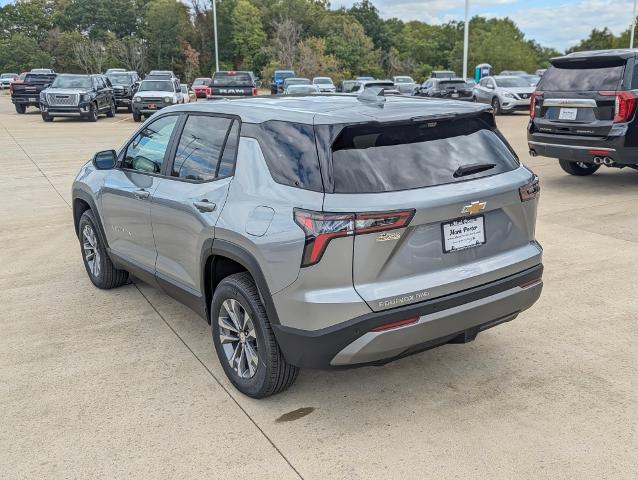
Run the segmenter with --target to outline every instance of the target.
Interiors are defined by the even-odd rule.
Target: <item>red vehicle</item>
[[[20,84],[24,83],[24,80],[28,72],[23,72],[15,79],[10,82],[9,88],[12,93],[12,86],[15,84]]]
[[[198,78],[193,81],[192,88],[197,98],[206,98],[211,95],[212,78],[202,77],[203,78]]]

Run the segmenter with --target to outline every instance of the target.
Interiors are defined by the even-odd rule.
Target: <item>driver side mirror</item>
[[[117,156],[115,150],[104,150],[96,153],[93,158],[93,165],[99,170],[109,170],[114,168],[116,164]]]

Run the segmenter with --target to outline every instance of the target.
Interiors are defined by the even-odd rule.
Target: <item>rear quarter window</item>
[[[388,125],[370,124],[345,127],[332,145],[332,167],[335,193],[379,193],[429,187],[489,176],[513,170],[519,166],[519,162],[500,135],[480,118],[466,119],[452,121],[430,122]],[[494,167],[471,175],[454,176],[459,167],[488,162]]]

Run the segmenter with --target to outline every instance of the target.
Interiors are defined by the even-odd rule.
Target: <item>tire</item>
[[[110,118],[116,117],[115,116],[117,111],[117,107],[116,106],[115,101],[112,100],[110,108],[106,113],[106,116]]]
[[[133,111],[132,106],[130,103],[127,107],[127,111],[128,113],[132,113]]]
[[[51,122],[55,119],[47,113],[43,112],[42,111],[41,116],[44,122]]]
[[[118,287],[126,283],[128,276],[128,272],[121,270],[115,268],[110,259],[105,249],[105,245],[97,225],[94,214],[91,210],[86,210],[81,216],[78,229],[82,256],[86,271],[92,283],[97,287],[101,289],[110,289]]]
[[[600,165],[589,164],[581,162],[574,162],[566,160],[559,159],[559,163],[562,169],[567,173],[571,175],[578,176],[588,176],[594,174],[600,167]]]
[[[27,107],[25,105],[21,104],[15,104],[15,109],[18,114],[25,114],[26,110]]]
[[[142,118],[140,113],[138,112],[133,111],[132,113],[133,119],[136,122],[141,122]]]
[[[228,276],[221,281],[215,290],[211,303],[211,330],[216,351],[220,362],[228,378],[239,391],[252,398],[263,398],[284,391],[292,385],[298,376],[299,369],[286,361],[280,350],[255,284],[249,273],[243,272]],[[256,367],[251,368],[250,357],[256,358]],[[230,314],[229,310],[234,311],[236,322]],[[221,336],[228,340],[222,344]],[[235,355],[239,355],[239,361],[235,362]]]
[[[98,110],[97,105],[93,103],[91,106],[90,110],[87,117],[87,121],[92,122],[97,122],[99,114]]]
[[[494,97],[491,102],[491,103],[495,117],[497,115],[501,115],[502,113],[500,102],[498,98],[499,97]]]

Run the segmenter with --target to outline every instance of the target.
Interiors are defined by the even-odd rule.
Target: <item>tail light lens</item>
[[[355,235],[390,230],[405,227],[409,224],[414,215],[415,211],[411,210],[387,212],[363,213],[328,213],[311,211],[300,209],[294,209],[294,220],[301,227],[305,234],[305,245],[301,265],[305,267],[317,264],[321,259],[331,239]]]
[[[374,328],[370,331],[375,332],[381,332],[389,330],[416,323],[419,319],[419,316],[393,322]]]
[[[252,91],[252,96],[257,96],[258,92],[257,93],[257,88],[253,88]]]
[[[530,105],[529,114],[531,119],[535,118],[536,103],[536,99],[538,98],[542,98],[543,96],[543,92],[536,91],[534,92],[533,92],[530,98]]]
[[[633,115],[636,103],[636,96],[631,91],[602,91],[598,93],[603,96],[615,96],[614,123],[622,123],[628,121]]]
[[[206,94],[207,96],[211,96],[212,94],[212,89],[209,87],[207,87],[206,90]]]
[[[535,175],[531,182],[519,188],[519,192],[522,203],[528,201],[538,198],[540,194],[540,182],[538,176]]]

